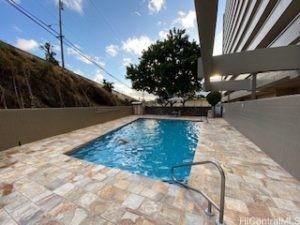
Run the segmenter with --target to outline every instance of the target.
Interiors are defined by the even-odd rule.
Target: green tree
[[[138,65],[130,64],[127,68],[127,74],[126,78],[131,80],[133,88],[140,91],[145,91],[151,94],[157,95],[159,98],[161,103],[164,103],[168,99],[175,96],[184,98],[199,89],[200,83],[197,77],[197,61],[201,54],[199,45],[194,41],[189,41],[189,38],[184,29],[174,29],[170,30],[166,39],[161,41],[160,40],[150,46],[147,50],[143,52]]]
[[[160,97],[156,99],[156,102],[162,106],[167,106],[168,102],[169,104],[168,99],[161,97]]]
[[[103,88],[109,92],[113,92],[112,91],[114,87],[112,82],[109,82],[104,79],[103,80]]]
[[[41,48],[44,52],[46,61],[47,61],[54,65],[59,65],[58,61],[55,58],[56,53],[53,51],[53,47],[50,42],[46,42],[45,44],[40,46]]]
[[[192,92],[188,93],[186,93],[186,94],[184,97],[183,96],[181,100],[182,106],[185,106],[185,103],[188,101],[193,99],[194,97],[195,99],[195,91]]]

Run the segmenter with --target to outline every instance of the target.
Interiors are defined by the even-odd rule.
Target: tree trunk
[[[77,98],[76,99],[75,94],[73,94],[74,101],[75,105],[75,107],[78,107]]]
[[[91,104],[89,98],[87,97],[86,92],[82,89],[81,89],[86,99],[87,105],[90,106],[91,106]]]
[[[80,96],[78,99],[77,96],[74,94],[79,92],[82,90],[80,89],[76,86],[73,87],[73,88],[75,92],[73,94],[75,101],[76,108],[77,107],[81,107],[82,105]]]
[[[22,92],[20,92],[20,100],[21,108],[25,108],[24,103]]]
[[[34,98],[31,87],[29,81],[29,77],[31,76],[27,74],[29,73],[28,70],[26,70],[24,74],[25,79],[29,94],[30,98],[30,106],[31,108],[35,108],[36,107],[34,102]]]
[[[60,104],[63,109],[65,106],[61,93],[61,89],[59,88],[57,88],[58,94],[59,94]]]
[[[215,106],[212,106],[212,117],[215,118]]]
[[[18,90],[15,78],[15,76],[16,75],[12,74],[13,84],[14,89],[16,97],[17,105],[18,103],[19,108],[21,108],[21,102],[20,102]],[[13,73],[15,72],[11,72]]]
[[[1,95],[1,101],[0,102],[2,102],[4,110],[5,109],[7,109],[6,99],[5,96],[5,92],[4,88],[0,85],[0,89],[2,94]]]

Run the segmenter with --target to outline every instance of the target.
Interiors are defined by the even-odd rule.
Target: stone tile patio
[[[63,154],[105,133],[137,119],[136,115],[86,128],[10,149],[0,153],[0,223],[5,225],[14,224],[88,224],[137,224],[142,225],[159,224],[163,225],[176,224],[214,224],[217,217],[208,218],[204,213],[207,202],[199,195],[183,188],[116,169],[109,168],[73,158]],[[225,224],[253,224],[260,219],[268,219],[272,221],[285,219],[286,224],[297,224],[300,220],[300,182],[296,180],[257,147],[222,119],[216,119],[201,123],[199,144],[196,151],[194,161],[212,159],[220,162],[226,173],[226,195]],[[205,190],[214,200],[218,202],[219,184],[219,175],[215,170],[207,166],[197,166],[192,169],[189,181],[190,185]]]

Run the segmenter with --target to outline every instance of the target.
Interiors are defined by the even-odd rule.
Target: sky
[[[63,0],[64,8],[62,13],[63,21],[63,30],[64,36],[82,50],[86,56],[92,59],[120,80],[121,82],[115,80],[66,45],[64,48],[66,68],[97,82],[101,82],[105,79],[114,83],[115,90],[139,99],[144,97],[147,101],[154,96],[132,90],[130,80],[125,79],[126,67],[129,63],[137,63],[142,51],[157,40],[165,38],[168,30],[174,27],[186,29],[190,39],[199,42],[194,4],[194,0]],[[60,61],[60,52],[59,43],[57,39],[31,21],[11,6],[4,0],[0,0],[0,39],[6,42],[40,57],[45,57],[39,46],[46,42],[51,42],[57,54],[56,58]],[[19,4],[34,15],[56,30],[58,30],[58,0],[11,0]],[[219,0],[218,17],[215,41],[214,56],[222,53],[222,22],[225,5],[225,0]]]

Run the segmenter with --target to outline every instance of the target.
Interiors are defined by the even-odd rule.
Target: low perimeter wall
[[[207,116],[208,110],[212,109],[210,108],[212,107],[164,107],[150,106],[146,106],[145,109],[145,114],[164,115],[171,115],[180,111],[180,114],[183,116]]]
[[[16,109],[0,110],[0,151],[16,146],[20,143],[23,144],[44,138],[68,132],[74,130],[105,122],[133,114],[132,113],[132,106],[121,106],[119,107],[98,107],[76,108],[56,108],[34,109]]]
[[[279,164],[297,178],[300,179],[300,99],[300,95],[295,95],[291,96],[288,96],[239,102],[224,104],[224,118],[238,130],[252,141]]]

